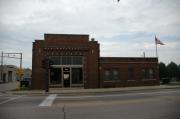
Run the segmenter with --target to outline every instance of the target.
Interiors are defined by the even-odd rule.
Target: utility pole
[[[22,53],[20,53],[20,68],[22,74],[22,54]],[[20,76],[20,80],[22,80],[22,75],[21,73]]]
[[[1,80],[3,83],[3,52],[2,50],[1,57]]]
[[[22,69],[22,53],[20,53],[20,69]]]

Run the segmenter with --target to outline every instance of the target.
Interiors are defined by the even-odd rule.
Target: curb
[[[163,88],[149,89],[136,89],[124,90],[120,90],[108,91],[104,91],[90,92],[79,92],[67,93],[63,92],[65,93],[60,92],[62,93],[51,93],[51,92],[47,94],[57,94],[61,96],[70,96],[85,95],[91,95],[95,94],[93,95],[99,94],[114,93],[119,93],[117,92],[121,93],[132,92],[144,90],[145,91],[156,90],[171,89],[178,89],[179,88],[180,90],[180,87],[166,87],[168,88]]]
[[[29,91],[13,91],[15,92],[11,91],[0,91],[0,94],[4,94],[17,95],[34,95],[34,96],[38,95],[42,95],[57,94],[61,96],[67,96],[88,95],[107,94],[105,93],[116,93],[121,92],[119,93],[128,92],[138,91],[145,90],[143,91],[154,90],[173,89],[177,89],[179,88],[180,90],[180,85],[178,86],[172,86],[156,87],[145,87],[129,88],[128,90],[128,87],[124,88],[113,88],[107,89],[109,88],[104,88],[99,90],[95,89],[85,90],[87,89],[83,90],[84,89],[80,90],[63,90],[59,91],[55,90],[50,90],[50,92],[46,93],[42,90],[37,92]]]

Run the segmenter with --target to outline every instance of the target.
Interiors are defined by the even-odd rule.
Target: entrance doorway
[[[8,71],[8,82],[12,82],[12,71]]]
[[[70,67],[63,67],[63,87],[70,87],[70,79],[71,81],[70,72]]]
[[[66,87],[70,87],[70,72],[63,72],[63,86]]]
[[[3,81],[5,84],[6,80],[6,73],[3,73]]]
[[[50,69],[50,82],[49,80],[50,86],[51,88],[56,87],[56,88],[61,87],[67,88],[76,87],[82,87],[84,86],[83,81],[84,83],[83,78],[83,72],[82,67],[78,66],[57,66]]]

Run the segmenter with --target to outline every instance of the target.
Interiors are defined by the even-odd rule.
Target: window
[[[50,84],[61,84],[61,72],[62,72],[61,68],[53,68],[51,69],[50,70]]]
[[[118,80],[119,78],[119,71],[115,69],[111,71],[113,72],[112,79],[114,80]]]
[[[110,70],[105,70],[105,80],[109,80],[110,78]]]
[[[109,70],[105,70],[104,74],[105,76],[105,80],[119,80],[119,73],[118,69],[113,69]]]
[[[82,57],[80,56],[73,56],[73,65],[81,65],[82,63]]]
[[[149,78],[151,79],[155,78],[154,74],[154,70],[152,68],[150,69],[149,70]]]
[[[72,57],[70,56],[66,56],[66,63],[67,65],[71,65],[72,63]]]
[[[142,69],[143,77],[143,79],[151,79],[155,78],[154,73],[154,69],[152,68],[145,68],[147,69]]]
[[[72,84],[83,84],[82,70],[82,68],[72,68]]]
[[[52,56],[51,59],[54,65],[56,65],[61,64],[61,61],[59,56]]]
[[[128,80],[134,80],[134,69],[132,68],[128,68]]]
[[[62,64],[65,65],[71,65],[72,64],[71,61],[71,56],[63,56],[62,59]]]
[[[54,66],[55,65],[82,65],[83,63],[83,57],[81,56],[51,56],[50,58],[52,61]]]

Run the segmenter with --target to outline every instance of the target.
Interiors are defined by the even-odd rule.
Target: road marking
[[[18,97],[14,97],[4,101],[0,102],[0,106],[2,104],[4,104],[8,102],[12,101],[21,97],[23,96],[16,96]]]
[[[51,106],[57,95],[58,94],[52,94],[47,97],[46,98],[46,99],[42,101],[39,105],[40,106]]]
[[[166,94],[176,92],[180,92],[180,91],[171,91],[163,92],[165,91],[161,91],[157,92],[152,92],[140,93],[136,93],[122,94],[117,94],[103,95],[98,95],[84,96],[64,96],[58,97],[56,98],[63,99],[76,99],[91,98],[96,98],[111,97],[116,97],[127,96],[142,95],[158,94]]]

